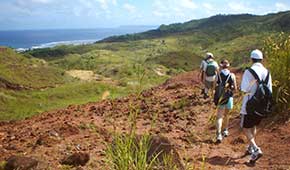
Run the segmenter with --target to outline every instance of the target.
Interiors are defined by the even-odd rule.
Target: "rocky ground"
[[[259,129],[258,133],[257,142],[263,150],[264,155],[257,163],[254,167],[250,167],[245,164],[250,157],[243,157],[247,145],[246,139],[242,134],[239,128],[239,121],[238,106],[233,110],[230,126],[230,136],[225,139],[221,144],[214,144],[215,135],[214,122],[211,118],[216,112],[215,107],[209,99],[205,100],[200,94],[200,84],[196,71],[182,74],[170,79],[160,86],[144,91],[139,95],[131,95],[127,97],[113,100],[109,100],[77,106],[69,106],[65,109],[47,112],[22,121],[0,122],[0,161],[5,161],[13,155],[23,155],[39,161],[43,168],[48,167],[51,169],[64,169],[61,163],[65,157],[77,152],[88,153],[90,158],[89,162],[84,165],[81,169],[106,169],[104,161],[105,157],[104,150],[106,147],[106,143],[112,141],[112,134],[116,132],[128,132],[130,128],[129,113],[135,111],[140,112],[137,117],[137,133],[140,134],[147,132],[167,137],[179,154],[184,164],[187,163],[199,169],[203,166],[207,169],[246,169],[259,169],[263,170],[268,169],[290,169],[290,121],[288,116],[273,119],[265,120]]]

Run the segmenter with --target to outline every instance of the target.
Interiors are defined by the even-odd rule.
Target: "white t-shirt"
[[[212,76],[206,76],[205,74],[205,80],[211,82],[212,82],[216,80],[216,75]],[[215,61],[211,59],[209,59],[208,62],[209,62],[213,61],[213,65],[215,66],[218,71],[219,67],[216,61]],[[205,61],[205,66],[203,70],[205,73],[207,68],[207,63]]]
[[[256,80],[252,74],[247,70],[246,70],[243,75],[241,85],[241,91],[248,93],[244,96],[242,106],[240,113],[245,115],[247,114],[246,109],[246,104],[249,99],[253,96],[256,91],[257,88],[257,84]],[[268,70],[260,63],[254,63],[251,68],[255,71],[258,76],[260,80],[265,80],[268,73]],[[268,83],[267,85],[271,92],[272,92],[272,79],[270,74]]]

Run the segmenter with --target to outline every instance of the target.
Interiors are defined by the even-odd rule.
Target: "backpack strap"
[[[249,70],[250,72],[254,77],[257,81],[259,83],[263,83],[268,84],[270,75],[270,72],[268,71],[267,75],[265,79],[266,80],[263,80],[261,81],[258,76],[256,72],[251,68],[248,68],[248,72]]]
[[[218,79],[219,83],[217,84],[219,84],[223,83],[221,76],[222,72],[221,71],[219,75],[218,73]],[[223,82],[226,84],[228,82],[231,77],[231,73],[229,73],[226,78],[225,82]]]
[[[253,76],[257,81],[257,83],[259,83],[260,85],[261,81],[257,74],[252,68],[248,68],[248,70]]]
[[[229,80],[231,76],[231,74],[229,73],[226,79],[225,83],[227,83]]]
[[[264,81],[265,84],[268,84],[270,75],[270,74],[269,70],[265,80]]]

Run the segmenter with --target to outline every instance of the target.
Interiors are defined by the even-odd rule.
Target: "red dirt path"
[[[77,151],[84,151],[90,153],[92,159],[83,169],[104,169],[104,156],[105,142],[111,140],[111,133],[116,132],[127,132],[130,130],[128,113],[136,108],[140,108],[140,113],[137,118],[137,132],[141,134],[149,131],[154,134],[160,134],[169,138],[176,148],[184,162],[194,165],[198,169],[203,165],[202,158],[205,158],[205,168],[217,170],[224,169],[240,169],[244,170],[253,169],[259,169],[263,170],[268,169],[290,169],[290,122],[289,117],[281,119],[273,123],[267,119],[258,132],[257,142],[264,152],[264,156],[258,161],[255,167],[248,167],[245,163],[250,157],[241,158],[247,145],[245,138],[241,133],[238,126],[239,121],[237,109],[232,114],[230,130],[230,136],[224,140],[222,144],[217,145],[213,143],[215,136],[215,132],[214,125],[210,123],[209,119],[215,112],[214,106],[210,100],[204,100],[200,94],[199,83],[196,72],[190,72],[173,77],[163,84],[157,87],[144,91],[140,97],[133,95],[123,98],[112,100],[108,100],[77,106],[70,106],[65,109],[47,112],[29,119],[13,122],[0,122],[0,161],[5,160],[12,155],[24,155],[33,157],[46,163],[52,169],[61,169],[59,162],[64,156]],[[155,117],[157,116],[155,126],[151,127]]]

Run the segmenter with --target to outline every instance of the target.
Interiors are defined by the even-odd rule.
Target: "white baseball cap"
[[[256,49],[257,50],[253,50],[251,53],[251,58],[254,59],[263,59],[263,54],[260,50]]]
[[[206,55],[205,59],[206,57],[207,59],[210,58],[214,58],[213,54],[209,52],[207,52]]]

